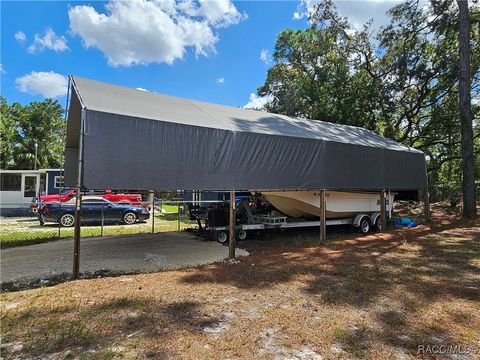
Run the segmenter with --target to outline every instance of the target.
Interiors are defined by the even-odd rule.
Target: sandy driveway
[[[93,272],[103,270],[118,272],[147,272],[193,266],[221,261],[228,257],[228,248],[215,242],[202,240],[186,232],[171,233],[127,235],[104,238],[87,238],[81,239],[81,253],[80,272]],[[24,282],[72,272],[73,239],[68,239],[40,244],[3,249],[1,251],[1,282],[8,282],[17,281]],[[249,255],[245,250],[237,249],[237,255]]]

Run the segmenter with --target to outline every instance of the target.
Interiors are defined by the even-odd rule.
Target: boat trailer
[[[242,202],[237,205],[244,205],[246,212],[246,222],[234,224],[236,240],[245,240],[248,235],[248,231],[257,231],[277,229],[278,230],[283,230],[295,228],[320,227],[320,220],[309,220],[284,216],[264,214],[259,215],[253,214],[251,209],[246,202]],[[377,230],[381,230],[380,218],[381,220],[380,212],[375,212],[371,214],[363,213],[358,214],[354,217],[333,219],[326,219],[325,226],[342,225],[351,225],[363,234],[368,234],[372,229]],[[209,224],[208,216],[194,207],[190,209],[191,219],[200,223],[200,218],[206,221],[206,226],[202,229],[200,224],[200,230],[205,230],[210,232],[211,238],[223,244],[228,242],[228,233],[229,229],[227,219],[224,220],[225,225],[221,225]]]

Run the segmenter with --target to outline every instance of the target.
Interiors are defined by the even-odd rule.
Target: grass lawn
[[[0,246],[3,248],[16,246],[29,245],[64,238],[74,237],[74,229],[61,227],[59,230],[58,224],[47,223],[43,226],[40,226],[38,219],[33,216],[9,220],[5,217],[0,224]],[[155,232],[169,232],[178,230],[178,207],[175,205],[162,205],[163,212],[155,210]],[[151,219],[145,222],[127,226],[126,225],[110,224],[106,223],[103,229],[103,236],[132,234],[152,232],[152,223]],[[102,233],[100,224],[90,225],[91,224],[82,226],[81,236],[84,237],[102,236]],[[195,224],[182,215],[180,221],[180,230]]]
[[[57,358],[107,359],[111,358],[140,359],[149,358],[156,359],[178,357],[184,359],[327,359],[336,358],[400,359],[433,356],[418,354],[419,346],[452,345],[464,352],[458,359],[478,359],[480,355],[480,227],[478,223],[438,218],[434,227],[425,226],[362,237],[351,236],[320,247],[260,247],[250,256],[233,261],[190,269],[158,273],[74,281],[50,287],[0,295],[1,311],[2,356],[9,359],[21,354],[26,358],[47,355]]]

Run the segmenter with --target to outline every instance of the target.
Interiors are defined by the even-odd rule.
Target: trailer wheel
[[[228,236],[226,232],[224,231],[219,231],[214,233],[214,239],[218,242],[222,244],[226,243],[228,239]]]
[[[364,217],[360,222],[359,228],[361,233],[364,234],[368,234],[370,230],[371,225],[369,219],[366,217]]]
[[[243,229],[242,229],[240,230],[236,233],[236,236],[239,241],[240,240],[245,240],[247,237],[247,231]]]
[[[382,229],[381,218],[379,215],[376,220],[374,225],[375,231],[381,231]]]

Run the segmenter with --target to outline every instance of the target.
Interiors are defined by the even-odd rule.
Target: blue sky
[[[311,0],[270,2],[250,1],[232,2],[225,0],[200,2],[189,0],[183,2],[165,0],[158,3],[150,3],[129,1],[112,3],[96,1],[85,2],[39,1],[31,2],[17,1],[1,1],[1,94],[10,102],[26,103],[52,95],[64,104],[65,76],[72,74],[84,77],[176,96],[235,106],[245,106],[249,98],[264,81],[277,34],[285,28],[305,28],[309,24],[302,14],[311,4]],[[373,0],[369,1],[338,1],[339,11],[358,25],[372,16],[378,24],[385,22],[384,12],[392,5],[392,1]]]

